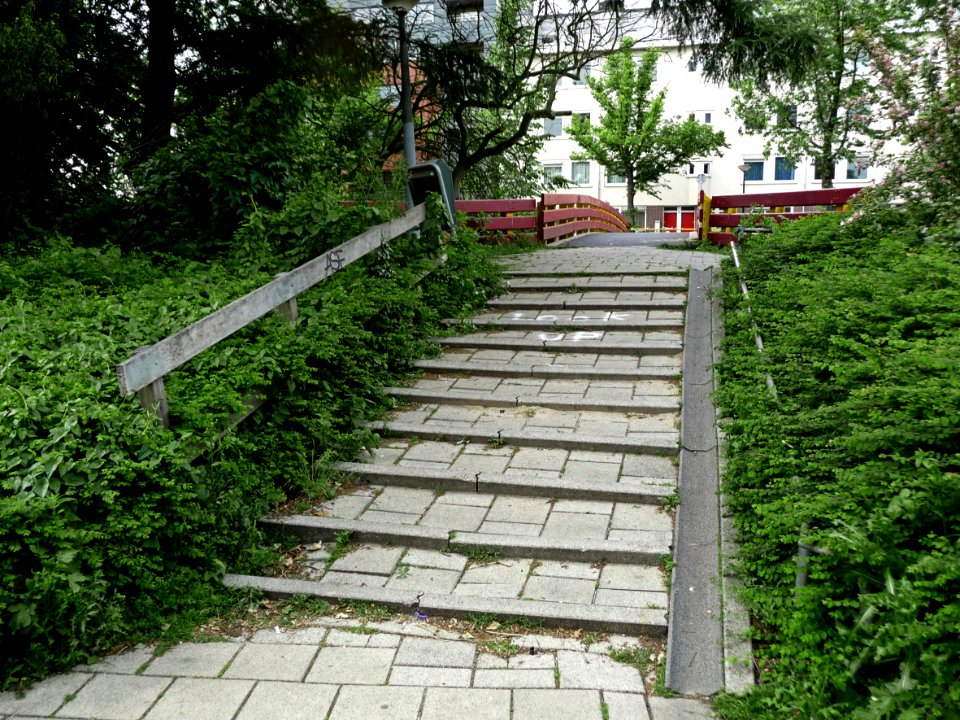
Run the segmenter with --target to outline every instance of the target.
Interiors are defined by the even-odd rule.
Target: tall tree
[[[455,186],[462,187],[468,174],[489,166],[491,160],[510,152],[536,153],[537,136],[542,136],[542,120],[554,117],[553,104],[561,78],[578,78],[587,66],[614,51],[628,32],[642,30],[646,13],[622,13],[619,5],[608,0],[586,0],[574,4],[559,0],[501,0],[493,19],[477,13],[472,22],[457,19],[451,23],[451,40],[439,44],[423,32],[415,42],[417,64],[421,77],[414,103],[422,122],[419,133],[429,155],[446,158],[453,169]]]
[[[588,89],[604,111],[595,124],[574,115],[569,133],[584,150],[580,156],[596,160],[611,173],[623,176],[627,181],[627,216],[633,223],[635,194],[641,191],[657,196],[656,190],[663,176],[672,172],[692,158],[710,154],[726,145],[723,132],[689,118],[685,120],[664,117],[665,90],[652,94],[658,50],[647,50],[635,61],[633,55],[634,42],[628,39],[623,41],[620,51],[607,58],[601,76],[587,78]]]
[[[896,0],[777,0],[777,7],[791,10],[801,22],[815,29],[820,39],[817,61],[792,80],[770,86],[763,76],[746,77],[734,87],[738,90],[733,107],[747,131],[766,135],[768,153],[773,149],[795,165],[810,156],[824,188],[833,187],[835,167],[843,158],[853,161],[867,153],[870,140],[878,135],[878,118],[871,112],[876,78],[871,76],[861,30],[885,36],[888,43],[896,45],[895,21],[904,19],[903,9],[906,5]]]

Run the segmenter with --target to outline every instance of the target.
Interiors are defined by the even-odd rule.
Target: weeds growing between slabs
[[[764,340],[765,354],[756,353],[745,300],[740,295],[731,265],[725,269],[725,342],[718,401],[726,416],[729,442],[725,489],[738,526],[741,552],[737,561],[746,583],[745,599],[754,616],[760,686],[744,698],[722,697],[717,705],[725,718],[960,718],[960,374],[960,254],[957,243],[924,244],[921,229],[909,226],[907,214],[874,210],[845,226],[835,214],[781,225],[770,235],[749,237],[741,251],[753,317]],[[810,556],[805,587],[796,588],[798,541],[824,551]],[[775,398],[765,386],[767,372],[777,385]]]
[[[205,352],[166,378],[174,428],[165,431],[140,409],[138,399],[120,397],[114,367],[141,346],[154,343],[271,279],[303,251],[274,243],[275,254],[258,252],[270,244],[264,225],[248,228],[240,250],[199,263],[173,257],[121,252],[116,248],[83,249],[59,237],[30,253],[4,254],[0,264],[0,687],[7,688],[79,662],[122,641],[171,632],[234,600],[218,584],[225,568],[255,571],[277,558],[261,545],[255,521],[283,497],[324,495],[331,476],[324,466],[376,445],[378,438],[359,425],[390,402],[380,392],[431,348],[426,341],[441,316],[463,313],[481,304],[499,284],[499,275],[469,229],[444,246],[447,262],[421,282],[424,270],[436,257],[440,241],[434,211],[419,238],[400,239],[391,251],[354,264],[298,298],[300,317],[293,327],[270,315]],[[372,224],[371,209],[342,209],[338,232],[310,252],[320,252]],[[232,433],[219,434],[253,390],[268,391],[272,399]]]

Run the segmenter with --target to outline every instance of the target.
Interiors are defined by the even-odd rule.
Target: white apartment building
[[[647,41],[634,46],[637,56],[652,45],[661,49],[653,92],[666,88],[665,116],[685,118],[692,115],[700,122],[708,123],[724,132],[728,146],[717,155],[695,159],[676,173],[663,178],[659,197],[637,192],[635,203],[640,227],[671,229],[693,229],[696,204],[700,187],[709,195],[778,192],[821,189],[821,182],[815,175],[812,162],[808,159],[793,167],[775,152],[764,158],[765,139],[761,136],[740,133],[741,123],[731,110],[732,89],[705,80],[688,49],[681,50],[674,44]],[[570,159],[581,147],[566,133],[574,114],[589,114],[594,121],[602,112],[583,79],[576,81],[564,78],[561,82],[553,109],[563,114],[555,119],[544,121],[544,131],[548,138],[539,156],[545,175],[560,175],[569,181],[568,191],[594,196],[622,210],[626,208],[626,184],[623,178],[608,175],[596,161]],[[882,178],[882,169],[844,160],[835,168],[834,187],[859,186],[872,183]],[[591,75],[602,72],[602,66],[589,68]],[[751,168],[745,173],[737,167],[744,164]]]

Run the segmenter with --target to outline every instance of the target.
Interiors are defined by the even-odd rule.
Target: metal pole
[[[406,10],[397,10],[399,22],[399,36],[401,75],[401,104],[403,124],[403,139],[405,163],[408,170],[416,165],[416,157],[410,75],[407,37],[405,25]],[[413,208],[413,201],[408,182],[406,190],[406,198],[408,210]]]
[[[742,185],[742,193],[740,194],[745,194],[745,187],[746,171],[744,171],[742,175],[743,176]]]

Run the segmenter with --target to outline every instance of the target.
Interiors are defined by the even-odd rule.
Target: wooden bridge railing
[[[483,240],[489,242],[501,242],[520,237],[534,239],[540,243],[556,242],[588,232],[629,232],[628,223],[622,214],[607,203],[587,195],[551,193],[542,195],[539,199],[463,200],[457,202],[457,210],[469,215],[468,224],[479,229]]]
[[[861,190],[863,186],[814,190],[773,193],[709,196],[700,191],[697,214],[702,241],[724,246],[737,238],[731,228],[738,228],[744,220],[748,221],[758,217],[769,217],[779,221],[800,218],[828,211],[849,211],[849,199]],[[798,211],[785,211],[788,207],[802,208]]]
[[[341,269],[423,223],[427,213],[424,205],[417,205],[403,216],[374,227],[289,272],[278,275],[275,279],[178,332],[150,346],[143,347],[116,367],[120,388],[124,396],[137,392],[144,409],[157,415],[163,427],[169,426],[169,409],[163,381],[164,376],[207,349],[275,309],[286,321],[293,322],[297,316],[297,296]]]

